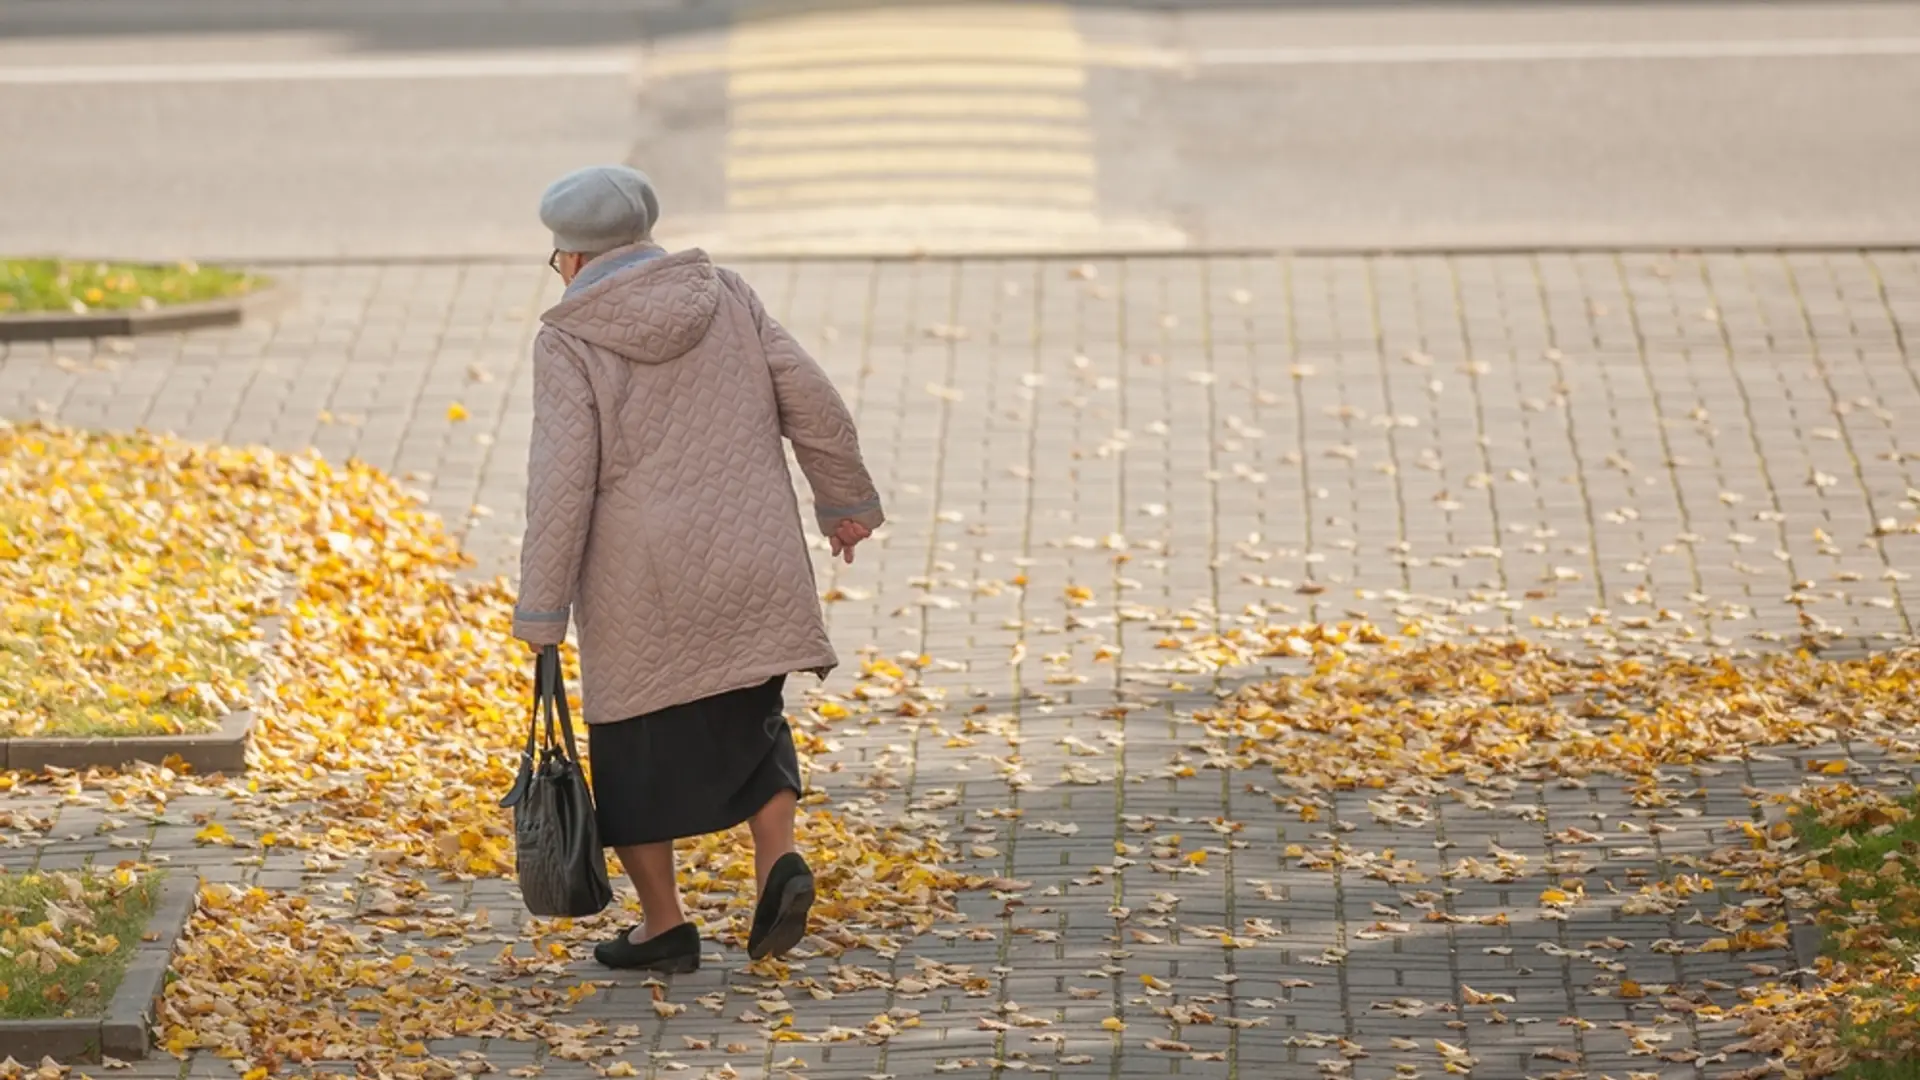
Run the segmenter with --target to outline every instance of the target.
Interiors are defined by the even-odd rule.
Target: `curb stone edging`
[[[27,737],[0,739],[0,769],[38,772],[51,767],[78,770],[94,767],[118,767],[135,762],[161,763],[176,754],[197,774],[244,772],[246,768],[246,753],[255,721],[252,709],[243,709],[224,715],[216,731],[201,734],[86,737]]]
[[[57,1061],[96,1060],[105,1055],[127,1060],[147,1058],[153,1048],[152,1031],[175,947],[197,907],[200,878],[169,875],[161,880],[151,917],[115,993],[100,1017],[9,1020],[0,1021],[0,1058],[33,1061],[50,1056]]]
[[[47,736],[0,738],[0,770],[41,771],[48,768],[79,770],[96,767],[115,768],[138,762],[159,764],[176,755],[197,774],[239,773],[247,770],[247,754],[256,718],[250,707],[225,714],[214,732],[180,735],[142,735],[93,737]],[[297,590],[289,586],[280,592],[280,612],[261,620],[260,650],[264,653],[277,642],[285,610],[297,597]],[[250,694],[256,701],[262,689],[258,673],[249,682]]]
[[[248,317],[266,314],[283,308],[291,299],[291,292],[285,285],[273,284],[236,298],[159,307],[152,310],[100,311],[82,314],[62,313],[33,313],[0,317],[0,342],[132,336],[136,335],[238,325]]]

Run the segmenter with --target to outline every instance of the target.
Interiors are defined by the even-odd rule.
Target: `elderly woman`
[[[748,950],[752,958],[783,955],[804,937],[815,888],[811,871],[795,849],[794,824],[802,780],[783,706],[783,680],[794,671],[826,675],[835,665],[782,440],[789,440],[811,487],[819,526],[845,561],[884,519],[847,407],[824,372],[768,313],[747,283],[697,250],[668,253],[650,241],[659,206],[649,179],[630,168],[603,165],[568,174],[546,191],[540,217],[553,234],[552,266],[567,283],[562,300],[544,314],[533,357],[534,399],[526,528],[514,635],[537,646],[562,642],[570,617],[577,628],[597,823],[602,842],[615,850],[637,890],[645,921],[594,950],[606,966],[682,973],[698,968],[701,939],[682,911],[672,841],[750,823],[758,893]]]

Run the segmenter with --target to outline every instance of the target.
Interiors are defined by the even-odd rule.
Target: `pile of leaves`
[[[200,843],[235,849],[235,859],[355,876],[360,904],[325,904],[309,896],[211,885],[185,942],[162,1011],[163,1044],[178,1053],[201,1047],[266,1068],[319,1058],[376,1063],[382,1071],[447,1071],[422,1055],[425,1039],[448,1033],[530,1038],[591,989],[569,972],[578,945],[630,920],[630,914],[515,925],[516,912],[457,914],[445,896],[428,896],[423,878],[459,889],[464,882],[512,874],[510,819],[495,803],[510,784],[529,704],[531,651],[510,637],[512,595],[504,584],[461,581],[464,556],[416,496],[364,464],[333,467],[317,456],[196,447],[158,436],[109,437],[34,426],[1,430],[11,473],[36,476],[52,510],[74,507],[76,486],[104,508],[118,491],[125,510],[87,518],[85,530],[45,527],[34,566],[72,592],[123,595],[94,575],[153,572],[156,528],[183,560],[223,553],[199,604],[235,616],[276,611],[280,630],[259,657],[253,768],[244,779],[214,786],[165,768],[50,778],[74,791],[105,785],[118,806],[162,808],[176,793],[218,791],[233,799],[230,813],[201,827]],[[862,945],[896,952],[903,938],[951,915],[954,890],[980,884],[942,868],[952,852],[930,824],[829,807],[818,794],[806,800],[799,831],[822,892],[811,947],[831,952]],[[754,888],[743,829],[688,845],[689,900],[708,937],[744,945]],[[183,648],[167,636],[191,628],[179,610],[165,619],[134,590],[132,601],[96,605],[92,633],[129,651],[88,657],[94,681],[136,686],[143,656]],[[869,661],[857,695],[911,705],[900,667]],[[796,717],[805,767],[849,709],[836,706]],[[491,965],[474,965],[453,947],[495,942],[503,949]],[[394,934],[452,942],[432,949],[385,943]],[[527,988],[523,976],[569,988]]]
[[[108,872],[55,872],[12,875],[0,873],[0,1018],[38,1018],[99,1015],[110,1000],[152,909],[154,880],[140,868],[124,867]]]
[[[167,447],[148,439],[83,436],[53,428],[0,426],[0,705],[0,737],[38,735],[179,734],[212,728],[224,714],[247,703],[257,622],[273,601],[278,569],[288,558],[275,539],[299,523],[300,512],[285,499],[243,480],[263,468],[260,454]]]
[[[1740,762],[1752,747],[1822,747],[1845,737],[1909,751],[1920,744],[1908,721],[1920,711],[1920,653],[1911,648],[1834,660],[1805,652],[1741,657],[1652,652],[1641,655],[1571,653],[1513,636],[1432,641],[1431,628],[1408,627],[1393,636],[1363,625],[1346,628],[1300,627],[1273,630],[1271,656],[1300,657],[1298,670],[1240,688],[1218,705],[1196,715],[1217,737],[1209,750],[1213,765],[1235,768],[1270,766],[1303,793],[1303,807],[1315,804],[1314,793],[1345,790],[1422,791],[1436,781],[1502,790],[1521,780],[1612,776],[1633,782],[1637,806],[1669,805],[1657,777],[1662,766]],[[1838,758],[1824,766],[1836,776],[1850,767]]]
[[[1808,653],[1705,657],[1655,649],[1640,655],[1565,652],[1530,641],[1496,637],[1436,641],[1433,626],[1408,626],[1393,634],[1361,626],[1275,627],[1186,643],[1202,663],[1222,670],[1254,659],[1278,660],[1296,670],[1244,686],[1195,716],[1208,728],[1207,765],[1235,769],[1270,768],[1287,789],[1272,796],[1310,823],[1327,819],[1335,792],[1365,792],[1374,817],[1396,825],[1425,821],[1425,799],[1450,792],[1472,807],[1531,813],[1515,796],[1537,782],[1583,785],[1595,776],[1619,779],[1644,811],[1690,814],[1681,782],[1796,749],[1822,779],[1793,793],[1790,814],[1769,826],[1739,821],[1746,845],[1672,859],[1681,877],[1648,885],[1620,906],[1623,914],[1668,913],[1715,877],[1737,882],[1744,901],[1696,917],[1722,934],[1697,946],[1701,952],[1779,952],[1790,948],[1790,925],[1810,919],[1827,928],[1826,951],[1811,971],[1784,974],[1764,964],[1731,1009],[1686,1001],[1686,1012],[1739,1019],[1744,1041],[1726,1049],[1772,1059],[1747,1075],[1909,1077],[1920,1060],[1920,830],[1914,795],[1895,797],[1872,789],[1855,754],[1872,746],[1893,761],[1920,762],[1920,655],[1910,648],[1834,660]],[[1306,870],[1344,868],[1397,883],[1430,881],[1412,862],[1356,852],[1337,843],[1327,849],[1289,845],[1285,854]],[[1517,880],[1518,868],[1467,858],[1438,875]],[[1551,887],[1541,895],[1547,908],[1577,903],[1580,893]],[[1568,828],[1555,838],[1573,846],[1601,840],[1599,835]],[[1614,996],[1642,997],[1638,983],[1620,982]]]
[[[0,259],[0,317],[15,313],[52,312],[84,314],[96,310],[152,310],[162,306],[235,297],[250,293],[265,284],[262,279],[244,272],[183,261],[169,264],[135,264],[47,259]]]

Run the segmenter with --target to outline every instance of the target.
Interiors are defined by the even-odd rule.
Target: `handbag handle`
[[[531,753],[543,705],[546,724],[544,751],[549,757],[559,749],[559,743],[563,741],[567,758],[576,763],[580,760],[566,693],[559,650],[554,644],[543,647],[536,661],[535,694],[535,714],[530,722],[528,736],[528,753]],[[556,727],[561,740],[556,740]]]
[[[557,753],[556,733],[563,738],[566,752],[571,762],[577,765],[579,760],[564,684],[558,646],[543,646],[536,659],[533,699],[526,736],[514,784],[498,805],[507,808],[516,807],[526,796],[540,761],[551,759]],[[543,710],[546,718],[545,749],[537,754],[540,747],[539,731]]]

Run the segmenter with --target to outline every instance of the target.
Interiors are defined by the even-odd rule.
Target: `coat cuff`
[[[564,641],[567,631],[571,608],[548,612],[528,611],[516,608],[514,613],[512,633],[515,638],[536,645],[557,645]]]
[[[852,520],[871,530],[879,528],[886,521],[878,495],[851,506],[831,507],[816,504],[815,510],[818,523],[823,533],[831,533],[840,521]]]

